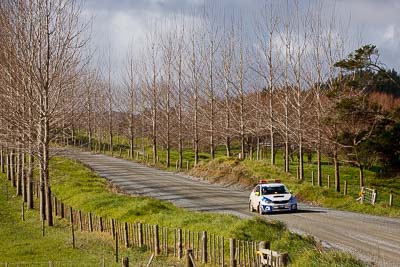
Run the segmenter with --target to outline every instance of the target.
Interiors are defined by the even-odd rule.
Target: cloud
[[[185,13],[187,19],[193,16],[193,10],[207,6],[211,9],[214,14],[222,14],[226,12],[243,13],[243,17],[248,20],[247,26],[251,26],[252,15],[265,2],[261,0],[220,0],[216,1],[208,0],[120,0],[116,1],[110,0],[86,0],[85,16],[94,16],[93,29],[94,42],[99,48],[104,47],[107,42],[111,43],[116,60],[122,60],[129,46],[133,41],[133,49],[139,51],[144,44],[148,33],[154,31],[155,22]],[[386,63],[387,67],[400,70],[400,58],[397,51],[400,47],[400,0],[383,0],[379,1],[373,0],[324,0],[322,4],[328,14],[332,14],[333,9],[338,22],[342,22],[344,28],[348,27],[348,34],[353,43],[348,52],[353,50],[364,44],[376,44],[381,54],[381,61]],[[299,1],[301,8],[305,9],[305,1]],[[279,4],[283,2],[278,0],[272,3]],[[362,39],[358,38],[361,34]]]

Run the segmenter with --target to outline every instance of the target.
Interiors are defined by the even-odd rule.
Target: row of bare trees
[[[348,88],[341,82],[342,72],[333,64],[344,57],[346,43],[334,14],[327,15],[323,7],[315,3],[304,9],[298,1],[285,2],[262,1],[251,20],[235,12],[219,12],[217,8],[207,8],[158,22],[156,30],[148,34],[147,42],[141,52],[128,50],[122,69],[115,69],[110,48],[102,57],[101,68],[89,63],[87,27],[81,20],[81,7],[76,0],[39,0],[33,1],[7,0],[0,3],[0,138],[2,171],[8,166],[7,175],[27,202],[29,209],[33,207],[32,184],[35,159],[39,168],[41,216],[52,225],[51,189],[49,173],[50,143],[56,140],[65,144],[73,144],[84,134],[89,148],[108,149],[112,154],[120,143],[116,139],[125,137],[129,142],[129,154],[132,158],[137,152],[145,153],[145,146],[149,140],[152,147],[152,159],[156,164],[160,149],[166,151],[165,165],[171,165],[171,150],[178,150],[179,164],[182,168],[184,151],[193,150],[195,165],[199,162],[201,152],[209,151],[210,159],[215,157],[217,148],[225,147],[226,156],[253,157],[260,159],[268,147],[271,164],[275,165],[275,155],[280,148],[284,153],[285,171],[289,171],[290,154],[297,154],[299,161],[299,178],[304,179],[303,153],[316,151],[318,168],[317,179],[321,186],[321,154],[326,154],[331,157],[335,167],[336,190],[340,192],[339,153],[342,148],[339,139],[342,129],[348,129],[347,118],[337,114],[337,104],[345,98],[362,97],[364,92]],[[361,132],[374,123],[354,120],[353,125]]]
[[[87,41],[84,31],[86,27],[80,20],[81,6],[74,0],[60,0],[56,1],[46,0],[29,1],[17,0],[6,0],[0,2],[0,58],[0,144],[2,152],[1,164],[8,166],[7,170],[8,178],[21,189],[16,191],[28,202],[28,208],[33,208],[32,188],[34,163],[37,158],[40,184],[40,204],[41,218],[47,220],[49,226],[53,224],[51,200],[51,190],[49,173],[50,143],[58,133],[63,132],[69,127],[76,127],[73,122],[78,104],[80,81],[81,70],[85,64],[84,48]]]
[[[340,191],[338,152],[340,148],[338,141],[342,121],[326,120],[333,117],[335,106],[344,97],[356,96],[361,94],[340,84],[341,71],[333,65],[345,56],[346,46],[343,28],[335,20],[335,14],[328,14],[320,4],[314,3],[305,9],[296,1],[278,4],[273,1],[260,1],[262,7],[257,10],[254,18],[250,21],[240,15],[212,8],[201,10],[187,16],[176,17],[157,23],[157,29],[148,34],[147,42],[140,56],[130,50],[126,55],[123,69],[116,71],[120,85],[111,88],[110,68],[101,75],[84,78],[88,86],[86,106],[79,109],[79,116],[86,118],[80,128],[87,132],[91,146],[93,132],[97,134],[98,139],[108,143],[108,150],[114,152],[113,136],[125,136],[129,141],[129,154],[133,157],[135,149],[144,149],[144,142],[150,140],[152,148],[152,160],[156,163],[160,147],[166,150],[166,166],[171,164],[171,149],[179,150],[179,166],[183,167],[183,150],[193,150],[195,165],[200,161],[199,153],[208,150],[212,160],[215,156],[216,147],[225,146],[227,156],[233,156],[232,148],[238,146],[241,158],[255,155],[260,160],[262,149],[269,149],[271,164],[275,165],[275,156],[278,149],[282,148],[285,160],[285,171],[289,171],[290,155],[294,153],[298,155],[300,180],[304,178],[303,154],[316,151],[318,168],[317,179],[321,186],[321,153],[330,154],[335,165],[336,189]],[[93,103],[89,99],[96,90],[105,97],[96,99]]]

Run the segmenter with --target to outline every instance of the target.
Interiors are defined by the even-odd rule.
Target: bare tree
[[[279,24],[278,12],[274,6],[272,1],[266,1],[256,24],[258,47],[255,65],[257,65],[252,69],[265,81],[269,96],[268,99],[268,119],[270,143],[271,165],[275,165],[275,127],[276,129],[274,118],[275,117],[274,110],[274,92],[276,89],[277,63],[276,56],[277,54],[275,44],[274,44]]]

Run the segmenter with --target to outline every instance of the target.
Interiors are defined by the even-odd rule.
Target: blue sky
[[[130,44],[138,53],[146,40],[146,33],[151,31],[156,22],[180,13],[184,10],[188,15],[192,9],[211,4],[220,10],[233,10],[242,12],[244,17],[250,17],[263,0],[217,0],[213,1],[195,0],[85,0],[84,14],[93,18],[93,44],[99,51],[110,45],[114,57],[117,62],[123,58]],[[339,20],[349,24],[348,35],[351,40],[354,49],[360,44],[376,44],[380,52],[380,61],[384,63],[387,68],[394,68],[400,72],[400,0],[321,0],[325,10],[335,9]],[[308,6],[308,1],[300,1],[301,5]]]

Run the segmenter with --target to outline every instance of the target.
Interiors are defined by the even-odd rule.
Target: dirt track
[[[71,157],[77,159],[92,169],[101,176],[106,178],[113,184],[129,194],[144,195],[171,202],[180,207],[195,210],[235,214],[242,217],[259,216],[248,212],[248,200],[249,192],[219,185],[211,184],[182,175],[149,168],[143,165],[103,155],[96,155],[86,152],[69,151],[67,154]],[[350,252],[366,262],[373,262],[379,266],[400,266],[400,219],[394,219],[308,206],[299,204],[299,212],[292,214],[285,213],[262,216],[268,219],[275,219],[285,222],[291,230],[312,235],[324,242],[326,246],[330,246]]]

